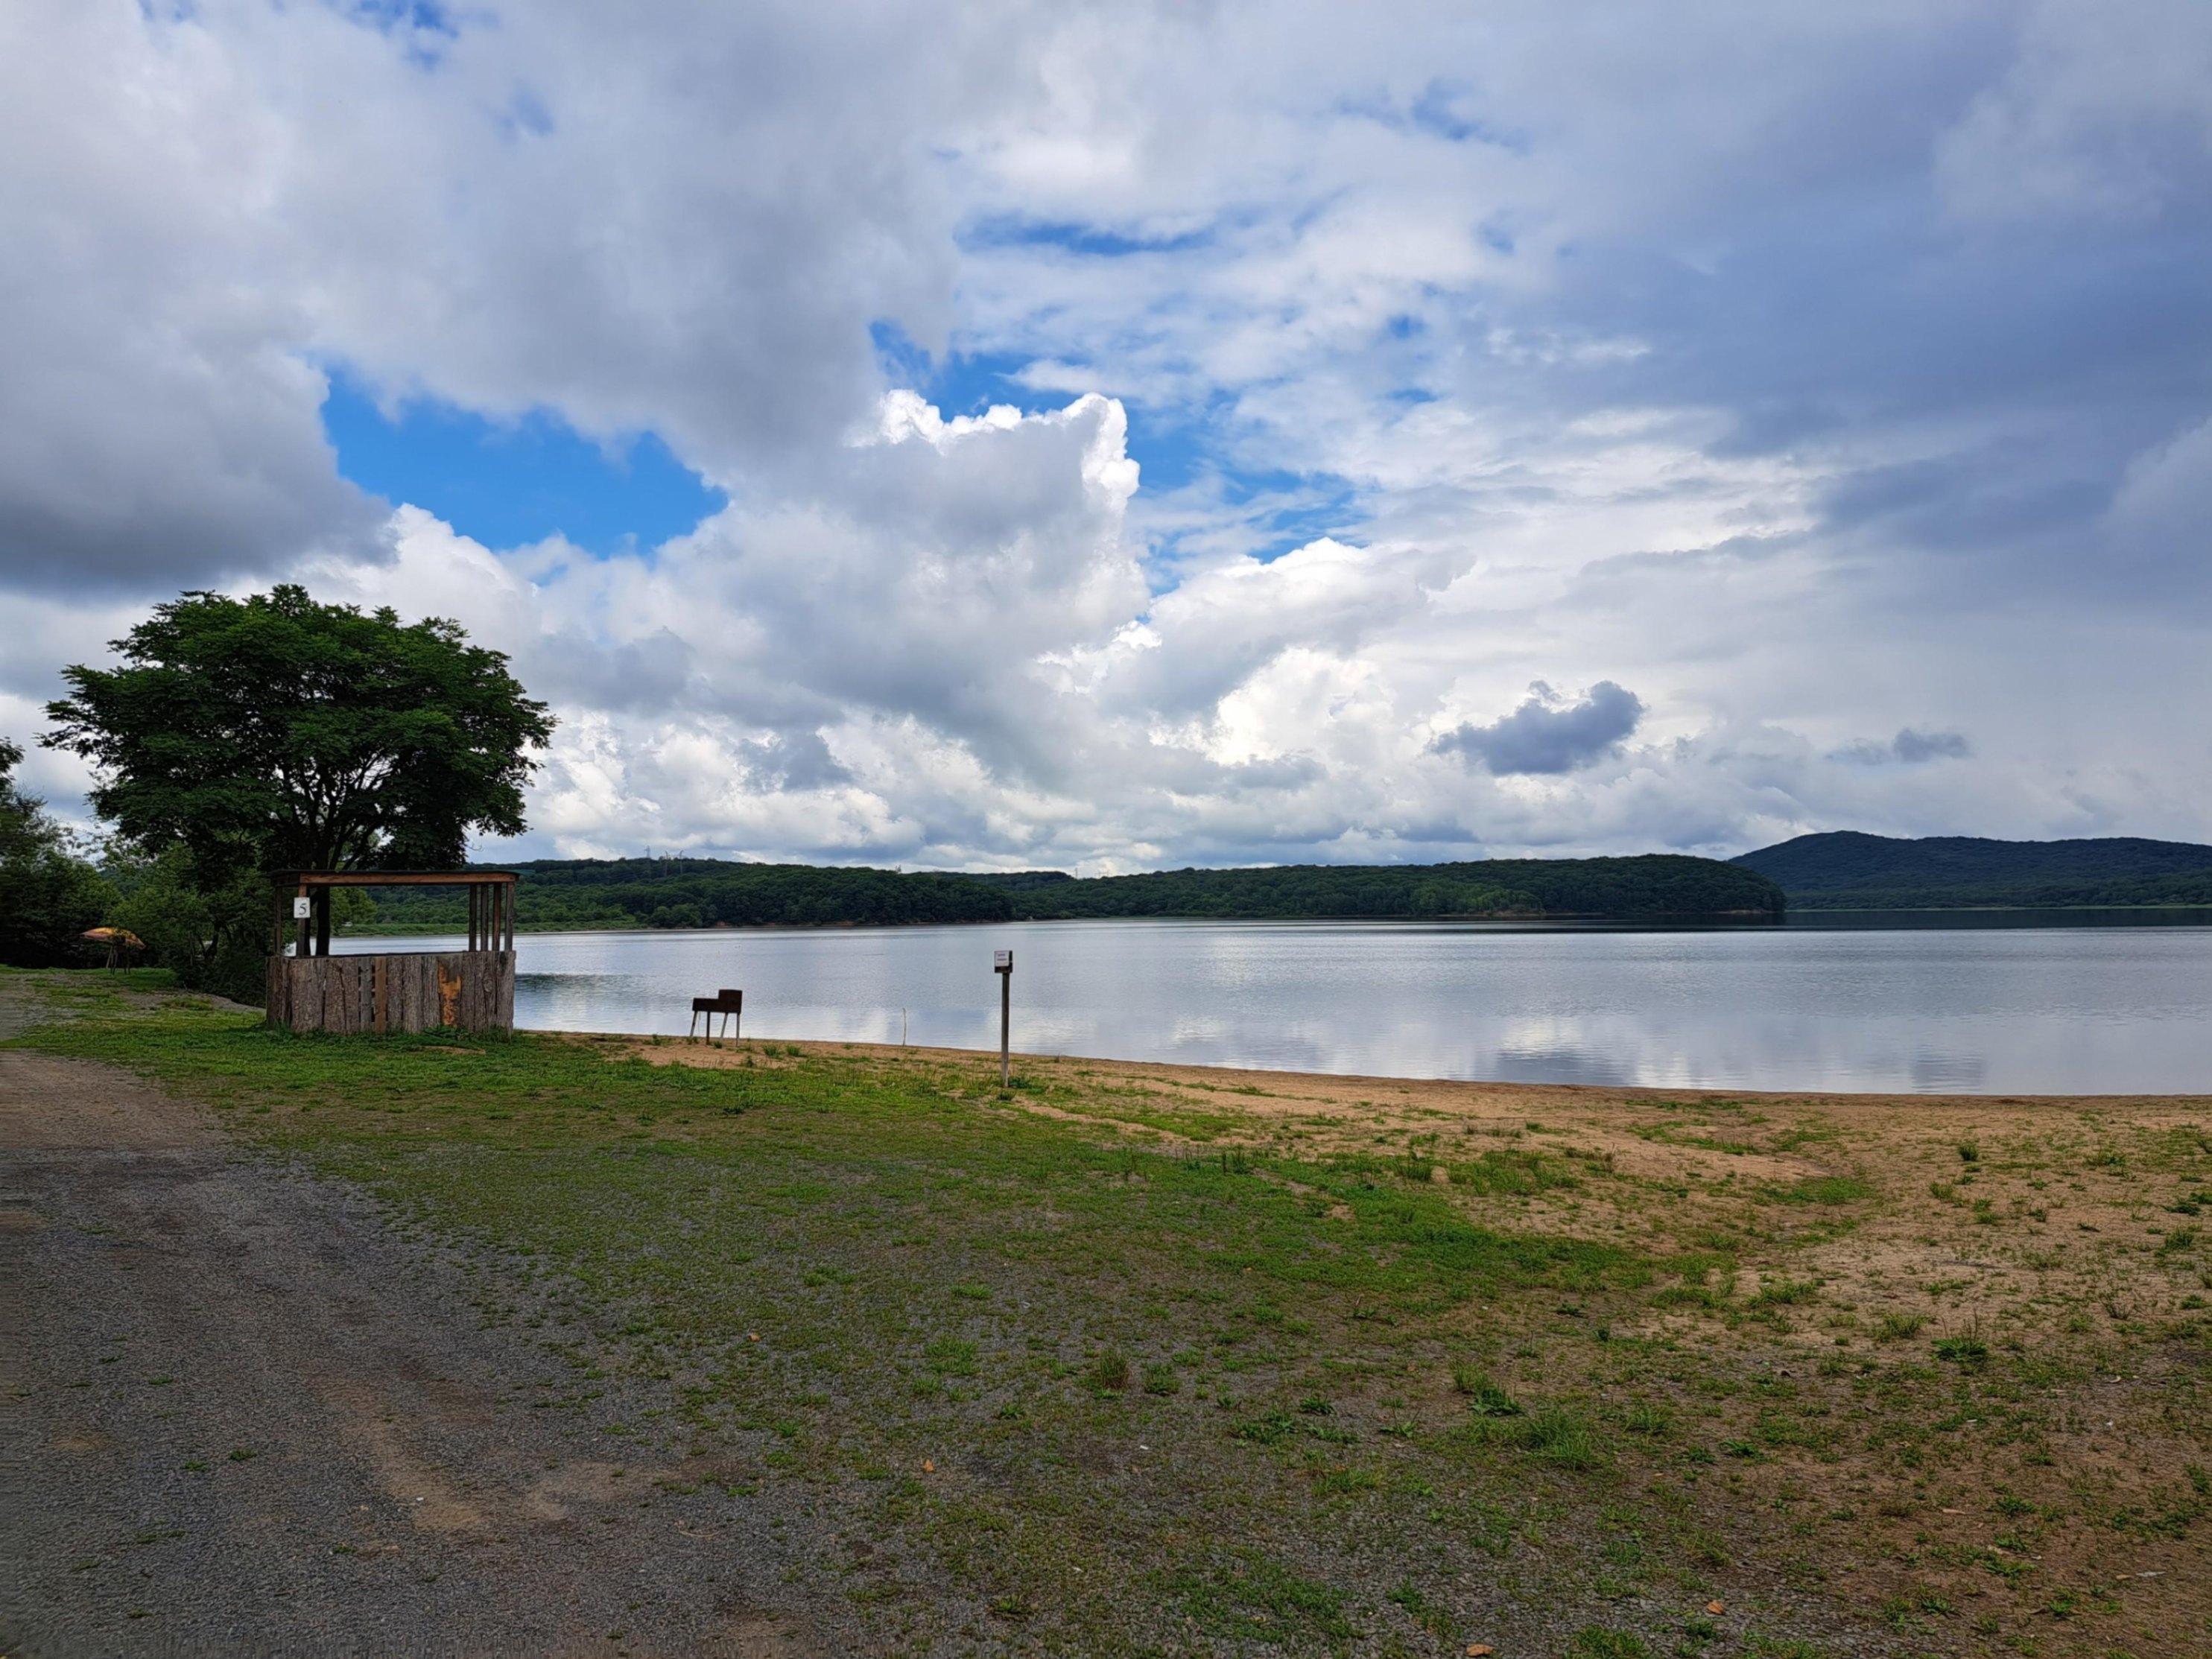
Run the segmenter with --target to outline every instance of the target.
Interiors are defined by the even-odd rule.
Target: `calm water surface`
[[[1685,1087],[2006,1092],[2212,1092],[2212,924],[2099,926],[1987,919],[1681,929],[1487,924],[1091,921],[908,928],[523,934],[519,940],[518,1024],[531,1028],[683,1033],[691,995],[743,988],[745,1036],[996,1048],[998,988],[992,951],[1013,950],[1016,1049],[1114,1058],[1382,1075]],[[364,938],[340,949],[391,948]]]

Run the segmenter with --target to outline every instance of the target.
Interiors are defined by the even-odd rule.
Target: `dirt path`
[[[526,1394],[570,1376],[560,1354],[513,1332],[480,1330],[458,1267],[400,1241],[362,1199],[241,1153],[202,1114],[117,1071],[24,1053],[0,1051],[0,1650],[11,1656],[163,1653],[779,1653],[832,1650],[831,1639],[767,1611],[798,1534],[736,1497],[670,1497],[655,1487],[652,1454],[607,1431],[616,1399],[577,1413],[531,1409]]]

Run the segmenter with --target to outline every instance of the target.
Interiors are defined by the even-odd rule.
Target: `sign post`
[[[1012,952],[1009,951],[994,951],[994,970],[1001,979],[1001,1091],[1010,1088],[1010,1048],[1011,976],[1012,969]]]

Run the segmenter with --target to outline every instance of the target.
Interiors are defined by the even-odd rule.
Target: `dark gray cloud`
[[[1953,732],[1924,732],[1908,728],[1900,730],[1892,740],[1892,750],[1901,763],[1911,764],[1939,758],[1962,758],[1972,754],[1972,744],[1964,735]]]
[[[1436,752],[1461,754],[1498,775],[1564,774],[1590,764],[1610,753],[1635,731],[1646,709],[1640,698],[1611,680],[1594,684],[1580,701],[1567,702],[1540,681],[1533,685],[1530,696],[1512,712],[1486,726],[1466,724],[1434,741]]]
[[[663,714],[678,706],[693,672],[694,650],[687,641],[664,627],[645,637],[611,642],[594,638],[582,627],[572,627],[529,639],[517,655],[516,666],[534,692],[560,702],[604,710]]]
[[[819,731],[798,731],[748,743],[744,751],[751,775],[758,781],[774,790],[816,790],[851,782],[851,773],[836,759]]]
[[[1916,765],[1939,759],[1966,758],[1974,752],[1970,740],[1960,732],[1944,731],[1925,732],[1908,727],[1900,729],[1887,743],[1865,739],[1844,745],[1833,752],[1833,758],[1861,765]]]

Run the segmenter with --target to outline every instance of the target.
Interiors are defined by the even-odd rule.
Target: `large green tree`
[[[41,741],[90,759],[101,779],[89,797],[94,810],[150,856],[181,847],[203,890],[212,894],[257,870],[444,867],[459,864],[470,833],[519,834],[524,827],[522,789],[555,723],[511,675],[503,653],[470,644],[457,624],[440,618],[404,624],[394,611],[319,603],[298,586],[242,599],[197,591],[167,604],[113,645],[119,665],[65,670],[72,696],[47,706],[54,727]]]
[[[43,801],[21,793],[13,774],[24,756],[21,746],[0,738],[0,962],[20,966],[50,966],[82,958],[86,951],[78,935],[100,922],[114,894],[107,883],[74,850],[68,833],[43,810]]]

